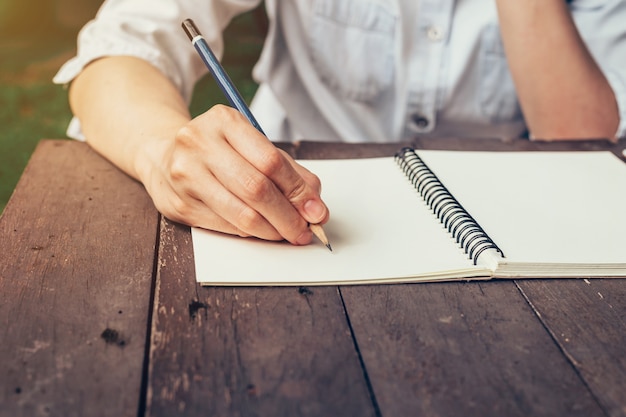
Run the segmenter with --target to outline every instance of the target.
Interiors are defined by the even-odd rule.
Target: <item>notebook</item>
[[[390,283],[505,278],[626,277],[626,164],[609,152],[491,152],[414,150],[405,148],[394,157],[342,160],[304,160],[299,162],[318,175],[323,183],[322,197],[330,209],[331,218],[324,228],[333,248],[331,253],[318,240],[307,246],[293,246],[285,242],[270,242],[252,238],[240,238],[196,228],[192,232],[197,281],[204,285],[317,285]]]

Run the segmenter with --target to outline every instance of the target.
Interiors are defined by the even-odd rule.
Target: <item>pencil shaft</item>
[[[183,22],[183,26],[193,45],[230,104],[246,117],[249,122],[258,130],[265,135],[260,125],[257,121],[239,92],[222,66],[219,61],[210,48],[208,44],[191,19],[188,19]]]
[[[309,227],[313,234],[332,252],[332,248],[326,235],[321,225],[317,224],[310,224]]]

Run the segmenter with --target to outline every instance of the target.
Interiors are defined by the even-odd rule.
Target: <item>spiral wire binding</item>
[[[477,260],[481,253],[490,248],[495,249],[503,256],[503,252],[455,198],[412,148],[405,147],[395,154],[395,158],[402,170],[428,206],[476,266]]]

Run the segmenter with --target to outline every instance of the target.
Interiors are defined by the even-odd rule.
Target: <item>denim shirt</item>
[[[251,106],[270,139],[291,141],[303,139],[355,142],[394,142],[419,136],[512,138],[528,134],[504,53],[494,0],[265,0],[270,25],[263,52],[252,74],[261,86]],[[79,34],[77,55],[64,65],[55,76],[55,83],[69,83],[91,61],[105,55],[133,55],[147,60],[159,69],[179,88],[186,100],[190,99],[196,81],[207,71],[180,27],[182,20],[191,16],[219,57],[223,51],[222,31],[234,16],[257,6],[260,0],[106,0],[95,19],[87,24]],[[617,136],[626,137],[626,0],[570,0],[569,7],[582,38],[607,78],[616,96],[621,120]],[[73,137],[80,137],[80,123],[74,119],[67,133]]]

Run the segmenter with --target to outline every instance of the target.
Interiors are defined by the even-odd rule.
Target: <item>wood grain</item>
[[[316,416],[347,415],[374,416],[375,412],[336,287],[247,288],[201,287],[196,285],[189,228],[164,221],[161,230],[161,242],[152,333],[151,360],[147,402],[149,416],[169,416],[174,415],[197,416],[213,415],[218,416]],[[233,262],[246,262],[230,253]]]
[[[425,284],[360,287],[342,287],[342,292],[355,336],[383,416],[430,415],[453,416],[462,411],[463,416],[588,416],[603,415],[602,409],[536,317],[512,281]]]
[[[602,406],[607,410],[607,416],[626,416],[626,403],[623,396],[626,391],[626,279],[577,279],[575,280],[518,280],[517,284],[531,304],[537,315],[552,335],[567,358],[575,367]]]
[[[0,340],[0,416],[135,416],[139,407],[158,215],[143,188],[101,158],[83,143],[64,141],[44,141],[39,144],[0,221]]]

